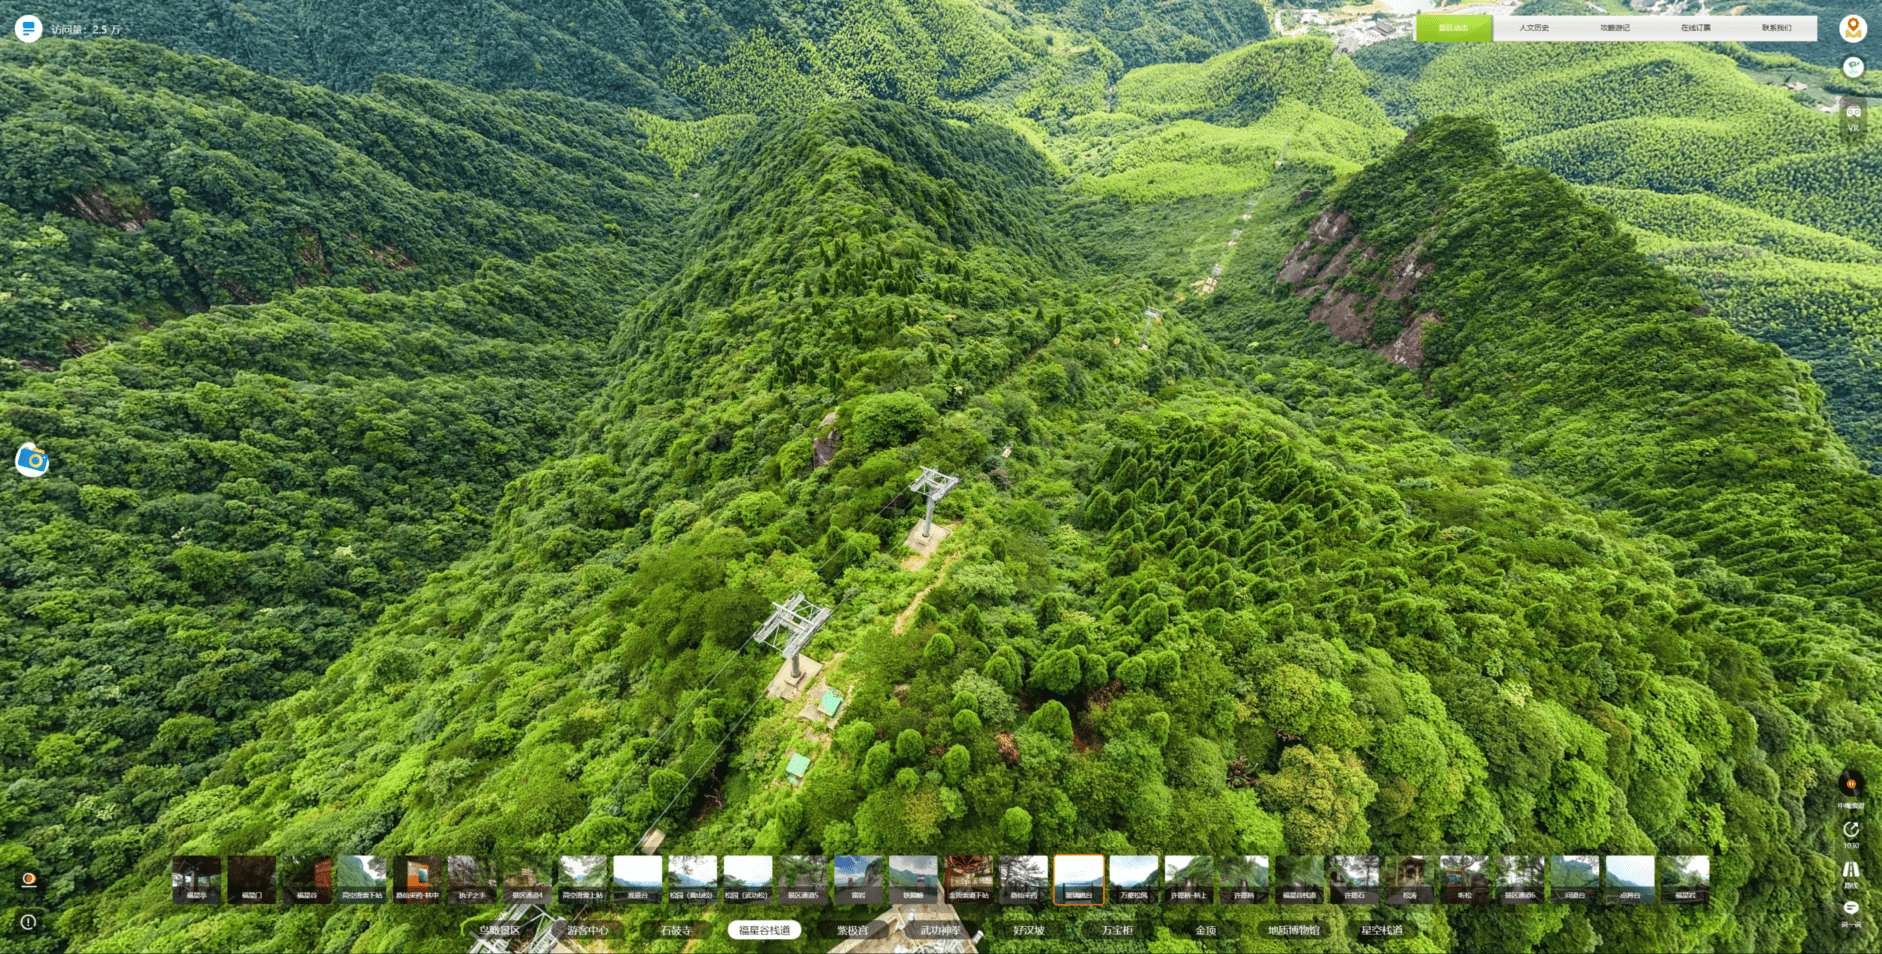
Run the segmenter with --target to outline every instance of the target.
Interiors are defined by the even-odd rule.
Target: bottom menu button
[[[801,924],[794,920],[780,919],[776,920],[735,920],[728,925],[727,932],[730,939],[751,941],[770,940],[793,940],[799,938],[802,932]]]

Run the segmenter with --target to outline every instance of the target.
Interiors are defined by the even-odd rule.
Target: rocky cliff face
[[[1298,297],[1318,297],[1310,315],[1312,321],[1325,324],[1336,337],[1368,348],[1401,365],[1415,369],[1423,365],[1425,327],[1440,320],[1434,311],[1412,312],[1419,280],[1429,275],[1436,265],[1418,260],[1424,241],[1416,242],[1390,261],[1381,262],[1378,251],[1361,241],[1349,212],[1327,209],[1310,224],[1306,236],[1278,266],[1277,279],[1295,288]]]
[[[92,188],[65,198],[57,207],[63,213],[130,233],[141,231],[156,215],[149,206],[136,198],[114,200],[98,189]]]

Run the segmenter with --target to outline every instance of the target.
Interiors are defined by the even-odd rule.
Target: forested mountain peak
[[[856,231],[869,240],[895,229],[913,228],[928,242],[962,255],[985,243],[1046,256],[1059,255],[1042,228],[1046,189],[1058,179],[1043,157],[1017,134],[1004,128],[946,122],[921,111],[887,102],[869,100],[834,104],[802,116],[776,120],[732,149],[705,190],[687,230],[693,268],[710,269],[721,284],[756,282],[760,288],[783,281],[786,273],[770,271],[831,264],[832,256],[818,245]],[[697,300],[684,286],[678,299],[690,303]],[[716,306],[732,299],[707,297],[702,303]],[[752,223],[762,223],[770,228],[753,232]]]
[[[1690,543],[1690,572],[1731,577],[1767,595],[1726,602],[1768,606],[1738,617],[1742,632],[1777,641],[1766,655],[1794,672],[1823,671],[1842,650],[1870,646],[1882,631],[1882,591],[1863,568],[1877,565],[1876,482],[1857,478],[1858,465],[1825,417],[1821,391],[1801,363],[1733,333],[1706,308],[1698,295],[1639,252],[1632,235],[1557,179],[1502,160],[1494,128],[1480,120],[1437,118],[1415,129],[1392,155],[1356,175],[1330,198],[1276,272],[1310,318],[1397,358],[1407,338],[1417,340],[1425,388],[1440,403],[1433,425],[1615,507]],[[1757,545],[1787,538],[1807,554],[1838,554],[1828,561],[1795,555],[1775,561]],[[1817,612],[1785,612],[1780,594],[1810,599]],[[1814,633],[1808,640],[1777,633],[1793,627]],[[1777,629],[1755,621],[1776,613]],[[1836,513],[1828,522],[1804,516]]]

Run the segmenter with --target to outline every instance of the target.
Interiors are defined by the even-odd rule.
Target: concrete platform
[[[766,693],[769,698],[796,699],[809,686],[816,681],[824,665],[805,655],[799,655],[798,660],[800,674],[796,679],[792,678],[790,660],[781,661],[779,670],[767,687]]]
[[[954,531],[953,526],[936,523],[928,536],[924,538],[922,534],[923,523],[918,522],[905,539],[906,546],[922,558],[924,562],[934,554],[940,546]]]

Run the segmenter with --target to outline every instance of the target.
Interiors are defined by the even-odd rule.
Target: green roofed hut
[[[801,783],[804,776],[811,764],[811,760],[806,756],[800,753],[792,752],[787,767],[787,773],[794,783]]]
[[[844,700],[841,694],[832,689],[827,689],[818,707],[826,718],[834,719]]]

